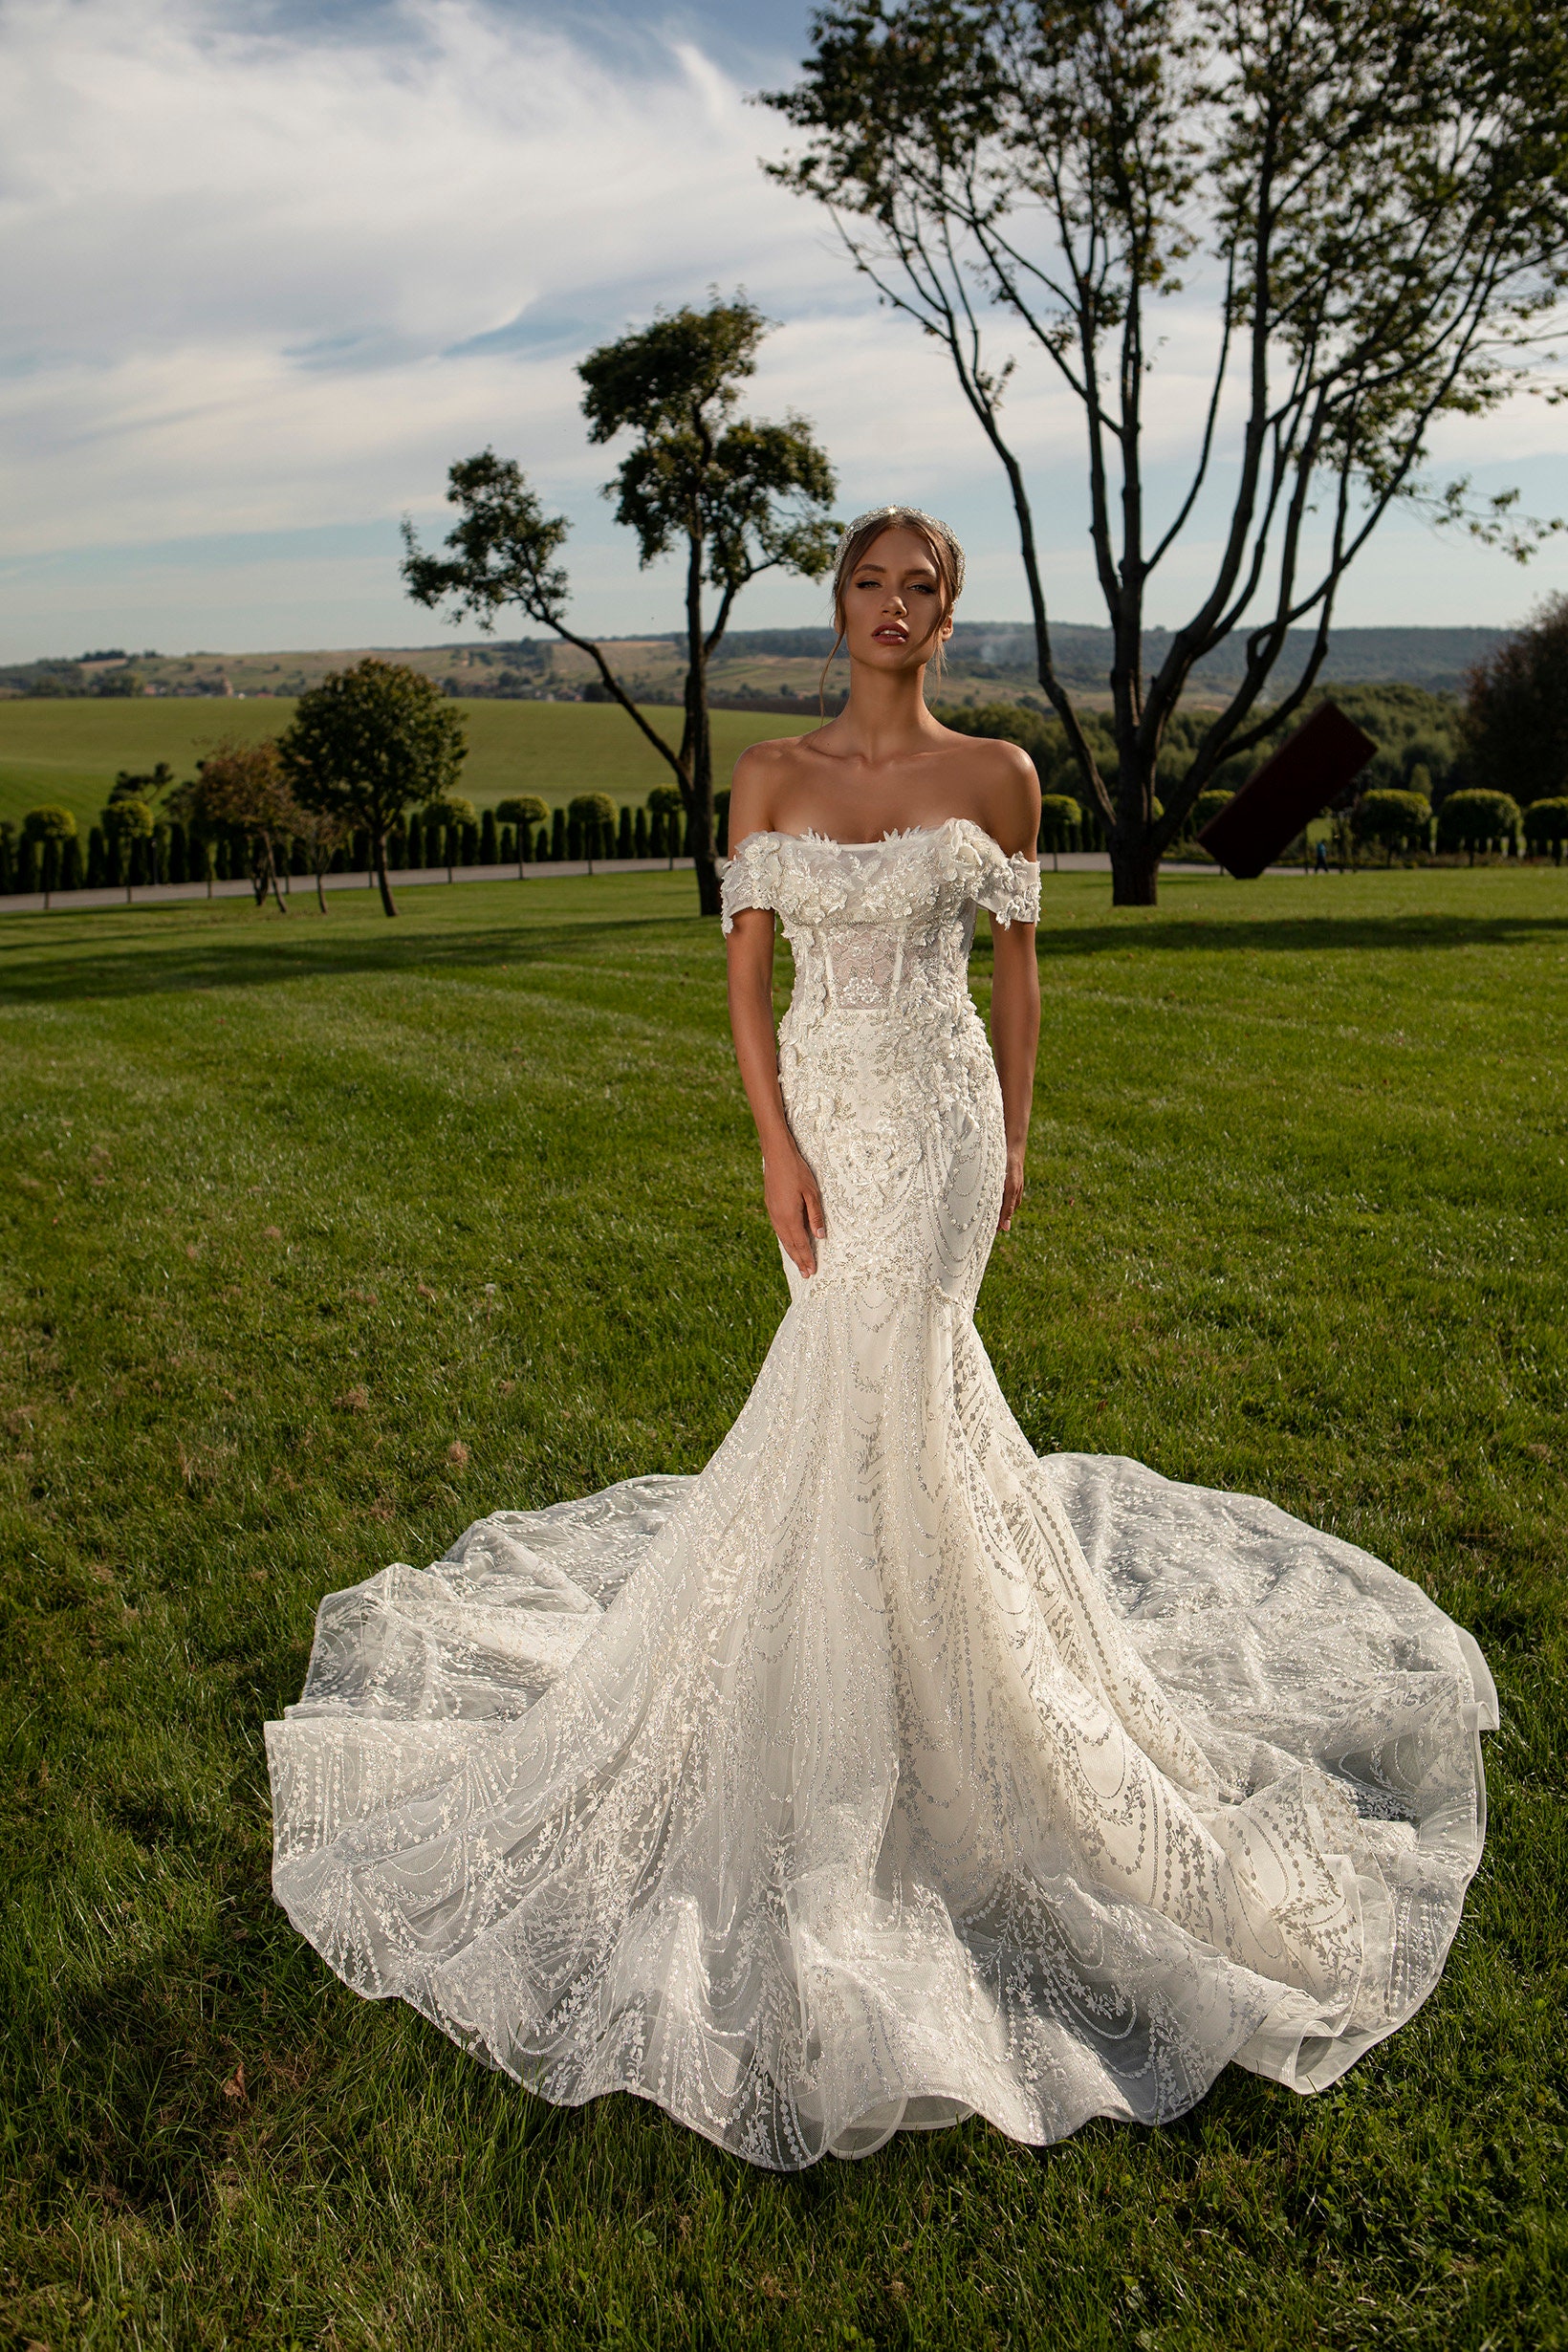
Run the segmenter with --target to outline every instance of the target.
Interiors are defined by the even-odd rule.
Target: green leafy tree
[[[1365,792],[1357,803],[1351,817],[1352,830],[1358,841],[1378,843],[1385,847],[1387,862],[1391,865],[1396,852],[1426,845],[1432,815],[1428,798],[1411,791],[1383,789]]]
[[[1555,862],[1561,865],[1564,842],[1568,840],[1568,796],[1555,796],[1535,801],[1524,810],[1523,824],[1526,838],[1532,851],[1537,854],[1551,848]]]
[[[1523,803],[1561,795],[1568,783],[1568,593],[1549,596],[1532,619],[1470,674],[1461,724],[1468,782],[1475,788],[1506,792]]]
[[[633,446],[606,489],[620,521],[635,534],[642,566],[676,553],[684,561],[686,658],[682,742],[676,751],[647,720],[599,647],[567,625],[568,577],[557,558],[569,529],[564,517],[548,517],[516,464],[488,450],[450,468],[447,498],[462,513],[440,556],[424,553],[407,524],[403,575],[412,597],[434,608],[448,599],[489,629],[508,603],[590,656],[603,690],[621,706],[670,770],[693,840],[700,905],[706,915],[720,911],[713,828],[713,781],[708,674],[741,591],[761,573],[774,568],[817,579],[831,567],[836,533],[828,517],[836,478],[806,420],[793,414],[777,425],[739,418],[740,384],[752,375],[768,321],[741,295],[727,303],[715,295],[705,310],[685,307],[590,353],[579,367],[591,442],[605,445],[630,434]]]
[[[1054,870],[1057,867],[1060,850],[1072,847],[1074,836],[1081,820],[1079,803],[1069,795],[1047,794],[1042,795],[1039,846],[1052,851]]]
[[[546,802],[539,795],[529,794],[503,798],[495,805],[495,814],[498,821],[517,826],[536,827],[546,821],[549,814]]]
[[[214,745],[199,763],[197,776],[170,796],[170,812],[203,840],[227,827],[242,832],[250,848],[252,887],[258,908],[263,905],[270,888],[280,913],[288,912],[279,882],[279,861],[287,843],[301,828],[301,813],[284,776],[277,739],[270,738],[250,745],[226,739]]]
[[[55,804],[44,804],[26,813],[22,820],[22,832],[25,838],[40,843],[48,840],[62,841],[76,837],[77,830],[76,817],[68,809]]]
[[[1438,845],[1445,849],[1467,848],[1472,865],[1478,849],[1485,850],[1494,841],[1513,839],[1521,818],[1517,802],[1506,794],[1475,788],[1460,790],[1448,795],[1438,812]]]
[[[111,803],[126,799],[137,799],[153,806],[173,790],[175,782],[173,768],[165,761],[159,761],[150,772],[135,773],[122,769],[117,773],[109,796]]]
[[[283,776],[299,807],[365,833],[385,915],[397,913],[387,871],[386,845],[389,833],[412,803],[448,802],[467,750],[463,714],[427,677],[408,666],[367,658],[349,668],[331,674],[298,699],[294,719],[278,744]]]
[[[1525,558],[1549,528],[1519,517],[1513,491],[1479,502],[1464,479],[1434,485],[1426,470],[1429,437],[1448,416],[1487,413],[1540,362],[1538,335],[1568,279],[1568,48],[1557,14],[1499,0],[832,0],[813,17],[813,48],[798,86],[770,98],[807,138],[775,176],[832,210],[852,261],[893,307],[945,347],[967,403],[1003,468],[1017,521],[1040,685],[1071,742],[1084,795],[1106,826],[1118,904],[1153,902],[1160,860],[1222,764],[1271,738],[1304,707],[1326,655],[1338,588],[1384,515],[1403,500]],[[1030,361],[1079,405],[1085,438],[1088,522],[1098,579],[1112,627],[1112,773],[1057,671],[1035,534],[1034,494],[1009,428],[1007,401]],[[1164,354],[1190,371],[1192,339],[1164,332],[1159,305],[1183,294],[1193,312],[1211,287],[1209,390],[1173,498],[1153,494],[1143,453],[1148,419],[1161,420],[1161,470],[1169,468]],[[1195,664],[1234,631],[1244,631],[1245,671],[1156,815],[1160,753]],[[1188,564],[1194,537],[1215,552],[1150,676],[1143,672],[1144,614],[1167,558]],[[1290,629],[1315,631],[1300,681],[1270,706],[1265,689]]]
[[[1194,833],[1200,832],[1234,798],[1234,791],[1221,787],[1212,787],[1199,795],[1191,806],[1189,822]]]

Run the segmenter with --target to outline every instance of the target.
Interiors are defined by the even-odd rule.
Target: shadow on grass
[[[13,950],[0,980],[0,1002],[56,1002],[275,985],[291,981],[381,973],[432,976],[444,971],[493,971],[577,956],[589,962],[614,934],[676,934],[698,921],[664,914],[648,917],[535,922],[448,929],[387,927],[382,931],[292,930],[279,921],[238,934],[215,927],[204,933],[123,935],[106,942],[0,933],[0,951]],[[25,963],[14,959],[19,946],[33,950]]]
[[[183,906],[137,912],[106,908],[60,918],[61,930],[51,932],[51,918],[30,915],[0,926],[0,1002],[54,1002],[276,985],[283,981],[383,973],[430,976],[446,971],[479,972],[568,959],[596,960],[621,932],[644,942],[661,933],[718,952],[720,933],[690,911],[629,915],[615,909],[544,919],[523,908],[513,923],[418,919],[334,926],[312,915],[289,923],[271,915],[191,919]],[[1560,915],[1422,912],[1252,916],[1224,909],[1134,910],[1108,921],[1060,921],[1048,899],[1038,938],[1041,959],[1079,959],[1147,952],[1305,954],[1435,951],[1543,944],[1568,937],[1568,903]],[[107,936],[97,927],[99,915],[117,926]],[[990,956],[983,935],[977,949],[982,968]]]
[[[1239,918],[1224,913],[1172,916],[1157,911],[1123,923],[1053,924],[1048,904],[1038,935],[1040,956],[1069,958],[1140,950],[1212,952],[1254,951],[1279,954],[1383,950],[1430,950],[1523,946],[1568,938],[1568,904],[1560,916],[1466,916],[1426,913],[1386,916],[1340,916],[1330,910],[1317,917]]]

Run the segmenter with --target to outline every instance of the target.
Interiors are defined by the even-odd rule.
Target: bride
[[[948,733],[924,706],[924,671],[950,629],[964,558],[944,525],[899,507],[850,527],[835,577],[836,616],[854,682],[847,710],[815,734],[749,751],[736,770],[724,898],[733,1026],[792,1301],[745,1408],[699,1477],[646,1476],[541,1512],[496,1512],[425,1571],[400,1564],[322,1601],[303,1700],[266,1730],[275,1811],[275,1893],[294,1923],[357,1993],[403,1998],[474,2053],[557,2103],[630,2090],[752,2162],[791,2169],[978,2112],[1019,2142],[1049,2143],[1099,2114],[1155,2123],[1187,2110],[1230,2061],[1303,2092],[1323,2088],[1411,2014],[1437,1982],[1482,1845],[1479,1729],[1496,1726],[1495,1692],[1475,1643],[1392,1569],[1261,1501],[1173,1484],[1122,1458],[1034,1454],[999,1390],[970,1317],[992,1240],[1020,1199],[1037,1035],[1037,783],[1020,751]],[[966,962],[978,907],[994,941],[991,1049],[968,991]],[[795,992],[775,1042],[770,1003],[775,920],[793,948]]]

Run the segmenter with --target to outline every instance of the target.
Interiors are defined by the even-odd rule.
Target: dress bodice
[[[780,917],[795,962],[795,989],[790,1011],[794,1029],[831,1014],[897,1013],[915,1023],[924,1009],[948,1014],[963,992],[976,909],[984,905],[1000,924],[1038,920],[1038,869],[1023,852],[1010,858],[977,823],[955,817],[938,826],[891,833],[876,842],[845,843],[818,834],[751,833],[726,867],[722,886],[724,929],[743,908],[767,908]]]

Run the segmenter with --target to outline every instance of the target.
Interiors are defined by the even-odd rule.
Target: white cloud
[[[821,218],[765,180],[755,156],[779,131],[689,36],[617,38],[604,19],[509,17],[481,0],[406,0],[356,22],[262,30],[212,0],[10,0],[0,27],[0,492],[9,522],[0,627],[11,657],[85,640],[178,642],[194,614],[221,613],[229,640],[287,637],[289,565],[297,565],[298,642],[414,639],[429,628],[364,552],[326,569],[312,532],[389,524],[405,508],[434,523],[448,462],[488,441],[522,459],[545,494],[574,513],[582,620],[596,629],[645,626],[662,583],[637,576],[594,493],[607,457],[584,446],[572,361],[591,340],[713,283],[745,287],[787,326],[767,345],[754,397],[761,412],[795,405],[816,419],[842,471],[844,510],[897,493],[939,507],[975,538],[974,589],[995,614],[1023,610],[1013,537],[1000,478],[935,347],[874,304],[837,253]],[[1011,422],[1043,486],[1040,515],[1063,612],[1089,618],[1097,602],[1084,555],[1079,425],[1069,402],[1037,370],[1019,379]],[[1203,393],[1196,328],[1175,312],[1149,448],[1157,464],[1176,456]],[[1494,558],[1470,557],[1468,577],[1514,609],[1519,584]],[[753,619],[806,613],[812,593],[780,586],[753,599]],[[1563,430],[1555,411],[1531,445],[1560,452]],[[265,555],[238,534],[269,534]]]

